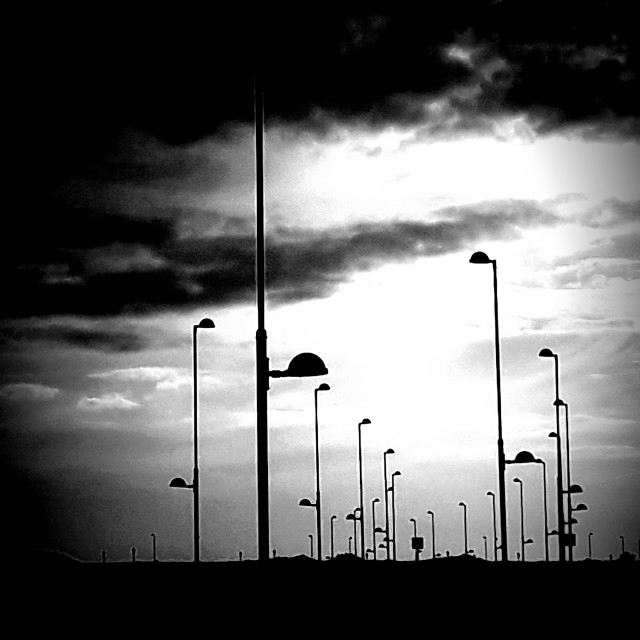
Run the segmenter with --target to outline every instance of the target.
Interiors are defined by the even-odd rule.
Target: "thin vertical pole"
[[[193,477],[194,517],[193,531],[194,541],[194,562],[198,563],[200,560],[200,527],[199,504],[199,472],[198,449],[198,400],[197,347],[197,325],[193,325],[193,363],[194,395],[193,397],[194,411],[193,421],[194,425],[194,434],[193,438],[194,444],[194,460]]]
[[[553,354],[554,359],[556,400],[555,404],[556,420],[557,454],[557,488],[558,532],[559,554],[559,562],[565,562],[565,538],[564,499],[562,469],[561,434],[560,433],[560,405],[559,382],[559,359],[557,354]]]
[[[318,390],[317,387],[314,391],[315,409],[315,438],[316,478],[316,516],[317,538],[318,560],[322,562],[322,533],[321,504],[320,481],[319,447],[318,405]]]

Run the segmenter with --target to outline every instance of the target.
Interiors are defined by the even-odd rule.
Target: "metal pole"
[[[193,527],[194,543],[194,563],[200,561],[199,500],[199,474],[198,451],[198,392],[197,375],[198,371],[197,366],[197,331],[198,325],[193,325],[193,375],[194,381],[193,390],[194,417],[193,415],[194,431],[193,439],[194,443],[193,493],[194,501],[194,523]]]
[[[558,529],[559,557],[560,562],[565,562],[565,529],[564,510],[563,506],[564,498],[562,472],[562,458],[561,447],[560,424],[560,406],[559,402],[560,398],[559,389],[559,360],[558,355],[554,353],[555,382],[556,400],[555,404],[556,420],[557,454],[557,475]]]
[[[264,220],[264,175],[263,171],[264,121],[263,89],[261,75],[257,73],[255,77],[254,92],[256,131],[256,271],[258,326],[256,333],[256,370],[257,454],[258,548],[258,560],[265,561],[269,559],[270,537],[269,506],[268,435],[268,409],[269,363],[267,352],[267,335],[265,327],[265,243]]]
[[[396,535],[396,522],[395,499],[395,473],[394,473],[391,480],[392,482],[391,490],[392,496],[392,519],[393,535],[392,539],[393,543],[393,561],[397,560]]]
[[[383,455],[384,482],[385,492],[385,528],[386,542],[385,540],[386,548],[386,559],[390,560],[389,528],[389,508],[388,491],[387,460],[386,461],[387,451]]]
[[[566,429],[565,433],[566,441],[566,455],[567,495],[567,516],[569,541],[568,548],[568,561],[573,561],[572,510],[570,488],[571,490],[570,461],[569,428],[569,407],[567,403],[564,403],[565,411],[565,425]]]
[[[500,511],[501,549],[503,561],[508,561],[507,527],[505,476],[506,465],[505,461],[502,424],[501,391],[500,358],[500,353],[498,301],[497,260],[491,260],[493,268],[494,292],[495,338],[496,371],[497,391],[498,433],[498,465],[499,487]]]
[[[334,521],[337,517],[333,514],[330,521],[331,525],[331,538],[330,542],[331,550],[331,557],[333,560],[334,556]]]
[[[152,541],[152,558],[153,562],[157,562],[156,551],[156,537],[155,533],[151,533]]]
[[[375,504],[380,500],[377,498],[372,501],[372,544],[374,559],[375,562],[377,559],[376,522],[375,517]]]
[[[359,470],[359,487],[360,509],[360,526],[361,548],[361,556],[364,560],[365,556],[364,526],[364,514],[363,491],[363,480],[362,457],[362,452],[361,429],[362,421],[358,425],[358,448]]]
[[[592,532],[589,532],[588,537],[588,556],[591,561],[592,558],[592,547],[591,538],[593,534]]]
[[[545,561],[549,562],[549,547],[548,540],[549,536],[548,525],[548,518],[547,495],[546,468],[545,462],[541,459],[538,460],[543,466],[543,488],[544,510],[544,518],[545,540]]]
[[[493,526],[493,533],[494,541],[493,539],[494,555],[494,561],[498,560],[497,559],[497,554],[498,546],[497,542],[498,538],[497,539],[496,516],[496,505],[495,494],[492,492],[488,492],[492,499]]]
[[[432,521],[432,559],[435,559],[436,555],[435,548],[435,517],[433,512],[429,511],[428,513],[430,513]]]
[[[519,482],[520,488],[520,494],[521,530],[521,547],[522,561],[525,562],[525,546],[524,523],[524,503],[523,482],[521,481]]]
[[[321,505],[320,482],[319,446],[318,410],[318,393],[319,389],[314,389],[315,413],[315,442],[316,484],[316,518],[317,534],[318,560],[322,561],[322,532]]]

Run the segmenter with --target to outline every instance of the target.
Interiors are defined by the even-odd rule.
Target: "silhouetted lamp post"
[[[192,489],[194,498],[194,506],[193,513],[194,523],[193,527],[194,545],[194,562],[200,562],[200,530],[199,507],[199,475],[198,452],[198,379],[197,374],[198,370],[197,361],[197,329],[210,329],[215,327],[214,322],[208,318],[203,318],[199,324],[193,326],[193,397],[193,423],[194,427],[193,432],[194,457],[193,478],[192,483],[188,484],[184,479],[180,477],[172,479],[169,486],[173,488],[183,488]]]
[[[391,485],[390,490],[392,494],[392,522],[393,532],[392,536],[393,550],[393,561],[397,560],[397,550],[396,527],[396,501],[395,497],[396,493],[395,488],[395,478],[403,474],[399,471],[395,471],[391,477]]]
[[[625,543],[624,536],[620,535],[619,537],[621,541],[621,553],[624,554],[625,552]]]
[[[333,560],[334,556],[334,522],[337,517],[336,515],[332,515],[330,520],[330,524],[331,540],[330,539],[331,547],[331,557]]]
[[[592,557],[592,544],[591,539],[593,535],[593,532],[589,532],[588,535],[588,557],[591,561]]]
[[[544,519],[544,530],[545,552],[545,561],[549,561],[549,557],[548,538],[549,538],[548,523],[547,493],[546,474],[546,464],[542,459],[536,458],[528,451],[521,451],[516,455],[514,460],[506,460],[506,464],[514,464],[537,463],[542,464],[543,468],[543,497]]]
[[[469,551],[468,546],[468,542],[467,519],[467,505],[463,502],[459,502],[459,506],[463,507],[463,513],[464,535],[464,554],[467,555]]]
[[[371,422],[368,418],[364,418],[358,425],[358,449],[359,471],[359,486],[360,508],[361,516],[360,521],[361,551],[361,556],[364,560],[365,556],[364,527],[365,517],[364,511],[363,492],[363,476],[362,453],[362,449],[361,426],[364,424],[371,424]]]
[[[358,556],[357,532],[357,522],[362,518],[358,514],[361,508],[357,507],[350,513],[346,516],[346,520],[350,520],[353,521],[354,533],[353,540],[354,538],[354,545],[355,555]]]
[[[152,558],[153,562],[157,562],[156,547],[156,535],[155,533],[151,533],[150,535],[152,539]]]
[[[318,391],[329,391],[330,387],[327,383],[322,383],[314,391],[315,426],[315,455],[316,477],[316,525],[318,554],[318,560],[322,561],[322,528],[321,505],[320,478],[319,445],[318,409]]]
[[[374,561],[377,560],[377,553],[376,534],[379,528],[376,528],[375,509],[375,505],[380,502],[380,498],[376,498],[372,500],[371,513],[372,511],[372,545],[373,549],[372,549],[374,557]]]
[[[435,559],[436,555],[435,546],[435,516],[433,511],[429,510],[428,509],[427,514],[431,516],[432,532],[432,559]]]
[[[554,402],[556,417],[556,434],[550,433],[549,437],[557,437],[557,487],[558,531],[559,555],[559,561],[565,561],[565,550],[566,540],[565,529],[564,508],[563,504],[564,500],[562,469],[562,455],[561,450],[559,400],[559,356],[547,348],[543,348],[539,353],[539,357],[554,358],[555,384],[555,398]]]
[[[308,536],[310,540],[310,556],[312,560],[314,558],[313,539],[313,534],[308,534]]]
[[[487,538],[488,537],[483,535],[484,544],[485,560],[488,560]]]
[[[525,559],[525,546],[524,523],[524,506],[523,487],[523,483],[521,479],[516,477],[512,481],[520,485],[520,512],[521,544],[521,559],[524,563]]]
[[[498,449],[498,474],[499,486],[501,544],[502,561],[508,561],[507,528],[505,481],[505,462],[503,438],[502,423],[501,390],[500,363],[500,341],[499,337],[498,308],[497,261],[489,258],[484,252],[475,252],[470,259],[471,264],[491,264],[493,268],[494,300],[495,334],[495,351],[497,395],[498,435],[497,445]]]
[[[385,487],[385,520],[386,552],[386,559],[390,561],[389,534],[389,502],[388,497],[389,489],[388,485],[387,462],[387,456],[396,453],[391,447],[384,452],[383,457],[384,489]]]
[[[492,504],[493,526],[493,539],[494,557],[494,561],[497,561],[497,550],[498,550],[496,522],[496,505],[495,494],[491,491],[487,491],[486,495],[492,497]]]

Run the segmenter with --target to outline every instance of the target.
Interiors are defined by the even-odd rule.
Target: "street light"
[[[417,544],[418,533],[417,530],[417,522],[415,518],[410,518],[410,520],[409,521],[413,523],[414,534],[412,543],[416,545],[416,546],[413,547],[415,552],[415,560],[417,561],[419,560],[419,556],[420,550]]]
[[[384,477],[385,499],[385,525],[386,547],[386,559],[390,561],[389,536],[389,505],[388,494],[389,490],[388,486],[387,463],[387,455],[395,454],[395,451],[391,447],[383,453],[383,469]]]
[[[306,507],[311,507],[316,509],[316,513],[318,510],[318,502],[313,502],[307,498],[304,498],[299,501],[299,506]],[[313,558],[313,548],[312,546],[311,553],[311,558]],[[319,548],[319,553],[320,551],[320,546]],[[320,556],[319,554],[319,558],[320,560]]]
[[[157,562],[156,549],[156,535],[155,533],[151,533],[150,535],[152,539],[152,556],[153,562]]]
[[[330,521],[330,529],[331,533],[330,537],[331,537],[330,543],[331,549],[331,557],[333,560],[334,556],[334,522],[337,517],[336,515],[332,515]]]
[[[361,508],[357,507],[350,513],[346,516],[346,520],[350,520],[353,521],[354,531],[354,537],[353,535],[354,543],[355,555],[358,556],[357,533],[357,522],[361,519],[361,515],[359,516],[357,515]]]
[[[358,448],[359,470],[359,492],[361,516],[360,528],[361,540],[361,556],[364,560],[365,556],[364,529],[364,523],[365,519],[364,514],[363,491],[363,480],[362,457],[362,450],[361,427],[364,424],[371,424],[371,422],[368,418],[364,418],[358,425]]]
[[[521,451],[516,455],[514,460],[506,460],[506,464],[540,463],[543,467],[543,495],[544,517],[544,525],[545,557],[545,561],[549,562],[549,555],[548,540],[549,536],[548,527],[547,489],[546,478],[546,464],[542,459],[536,458],[528,451]]]
[[[463,507],[463,512],[464,534],[464,554],[467,555],[469,551],[468,548],[468,544],[467,521],[467,505],[463,502],[459,502],[459,506]]]
[[[593,535],[593,532],[589,532],[588,535],[588,556],[591,561],[592,558],[592,544],[591,539]]]
[[[194,501],[193,517],[194,521],[193,527],[194,545],[194,562],[200,562],[200,542],[199,489],[198,436],[198,387],[197,344],[197,330],[215,328],[214,322],[208,318],[204,318],[198,324],[193,326],[192,339],[193,365],[193,434],[194,456],[193,479],[191,484],[187,484],[185,480],[179,477],[171,480],[169,486],[173,488],[183,488],[192,489],[193,493]]]
[[[397,560],[397,550],[396,527],[396,513],[395,504],[396,502],[395,497],[396,493],[395,488],[395,477],[400,476],[401,472],[396,470],[391,477],[391,486],[390,490],[392,493],[392,506],[393,532],[392,536],[393,548],[393,561]]]
[[[525,562],[525,546],[524,523],[524,509],[523,486],[523,481],[519,478],[514,478],[512,482],[520,484],[520,510],[521,516],[520,520],[521,528],[521,547],[522,561]]]
[[[376,528],[375,511],[375,505],[380,502],[380,498],[376,498],[372,500],[371,512],[372,510],[372,545],[373,549],[374,561],[377,560],[376,539],[376,534],[378,530],[383,531],[379,528]]]
[[[308,536],[310,540],[310,556],[312,560],[314,558],[313,539],[313,534],[308,534]]]
[[[625,550],[625,543],[624,536],[620,535],[619,537],[621,541],[621,547],[622,553],[624,556]]]
[[[494,557],[494,561],[497,561],[497,552],[498,546],[497,542],[498,538],[497,539],[496,520],[496,505],[495,494],[491,491],[487,491],[486,495],[491,497],[492,499],[493,526],[493,537]]]
[[[495,350],[497,397],[498,432],[497,444],[498,448],[498,477],[499,483],[500,517],[501,545],[502,561],[508,561],[507,529],[505,478],[505,461],[502,427],[500,360],[500,342],[499,338],[498,309],[497,266],[497,261],[489,258],[484,252],[474,252],[469,261],[473,264],[492,264],[493,270],[494,298],[495,336]]]
[[[543,348],[539,353],[539,357],[554,358],[555,382],[555,399],[554,403],[556,416],[556,434],[550,433],[549,437],[557,437],[557,493],[558,525],[559,561],[565,562],[565,530],[564,509],[563,505],[564,499],[562,469],[562,455],[561,450],[559,400],[559,356],[547,348]]]
[[[485,556],[485,560],[488,560],[487,541],[487,536],[483,535],[484,545]]]
[[[435,559],[436,555],[435,546],[435,516],[433,511],[429,510],[428,509],[427,514],[431,516],[432,528],[432,559]]]
[[[315,453],[316,475],[316,523],[318,554],[318,560],[322,561],[322,529],[321,506],[320,479],[319,444],[318,409],[318,391],[330,391],[330,387],[327,383],[322,383],[314,391],[315,428]]]

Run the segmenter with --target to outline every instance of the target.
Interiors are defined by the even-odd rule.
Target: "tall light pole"
[[[495,494],[491,491],[487,491],[486,495],[492,497],[492,503],[493,525],[493,539],[494,557],[494,561],[498,560],[497,559],[497,553],[498,545],[497,541],[496,516],[496,499]]]
[[[520,516],[521,538],[521,549],[522,561],[525,562],[525,546],[524,523],[524,510],[523,483],[521,479],[516,477],[513,480],[514,483],[518,483],[520,486],[520,510],[521,518]]]
[[[330,551],[332,560],[334,557],[334,522],[337,517],[336,515],[332,515],[330,521],[330,539],[331,537],[330,543],[331,549]]]
[[[362,448],[361,427],[364,424],[372,424],[368,418],[364,418],[358,425],[358,449],[359,471],[359,487],[360,509],[361,514],[360,523],[361,551],[361,557],[365,559],[364,525],[365,518],[364,515],[363,488]]]
[[[463,507],[463,512],[464,534],[464,555],[468,555],[469,550],[468,549],[468,542],[467,519],[467,505],[463,502],[459,502],[459,506]]]
[[[562,469],[562,459],[560,429],[560,404],[557,402],[560,400],[559,391],[559,356],[547,348],[543,348],[539,353],[539,357],[554,358],[555,382],[555,401],[554,401],[556,417],[556,434],[550,433],[549,437],[557,437],[557,495],[559,559],[560,563],[565,561],[565,525],[563,504],[564,500]]]
[[[353,539],[354,541],[354,545],[355,555],[358,556],[357,532],[357,523],[361,518],[361,513],[359,517],[358,512],[360,511],[360,507],[356,507],[353,512],[350,513],[346,516],[346,520],[350,520],[353,521],[354,533]]]
[[[414,535],[414,539],[417,539],[418,535],[417,528],[417,522],[415,518],[410,518],[410,520],[409,521],[413,523]],[[414,547],[415,553],[415,560],[418,561],[419,559],[419,555],[420,551],[418,547],[416,547],[418,546]]]
[[[484,252],[475,252],[470,259],[470,263],[477,264],[491,264],[493,268],[494,300],[495,334],[495,351],[497,395],[498,435],[497,445],[498,449],[498,474],[499,486],[500,520],[501,542],[500,547],[503,561],[508,561],[507,526],[505,481],[505,462],[502,423],[501,390],[500,361],[500,348],[498,315],[498,292],[497,269],[497,261],[489,258]]]
[[[313,539],[313,534],[308,534],[308,536],[310,540],[310,556],[312,560],[314,558]]]
[[[204,318],[198,324],[193,326],[192,338],[193,364],[193,453],[194,463],[192,484],[187,484],[185,480],[180,477],[172,479],[169,486],[173,488],[185,488],[192,489],[194,500],[193,518],[194,562],[200,562],[200,531],[199,498],[199,485],[198,436],[198,381],[197,346],[197,330],[215,328],[213,321],[208,318]]]
[[[389,530],[389,505],[388,494],[389,490],[388,485],[387,462],[387,455],[395,454],[395,451],[391,447],[384,452],[383,457],[384,489],[385,487],[385,527],[386,559],[390,560]]]
[[[372,501],[371,511],[372,513],[372,548],[374,557],[374,561],[377,560],[377,555],[376,532],[375,506],[375,504],[380,502],[380,498],[374,498]]]
[[[265,323],[265,301],[266,287],[265,264],[264,189],[264,99],[261,73],[257,72],[254,79],[254,100],[256,136],[256,295],[258,326],[256,333],[256,378],[257,498],[258,540],[258,561],[267,561],[270,556],[269,481],[268,458],[268,401],[269,377],[308,377],[327,374],[328,372],[321,359],[314,354],[300,354],[292,360],[287,371],[270,371],[267,350],[267,335]]]
[[[432,559],[436,559],[435,542],[435,516],[433,511],[429,510],[428,509],[427,514],[431,516],[432,530]]]
[[[588,557],[591,561],[592,557],[592,544],[591,539],[593,535],[593,532],[589,532],[588,535]]]
[[[571,495],[572,489],[579,488],[579,485],[571,485],[570,458],[569,429],[569,407],[567,403],[560,399],[554,400],[554,406],[563,406],[565,409],[565,432],[566,470],[567,488],[564,492],[567,496],[567,516],[568,560],[573,562],[573,556],[574,538],[572,528],[573,525]]]
[[[322,529],[321,506],[320,477],[319,446],[318,410],[318,391],[330,391],[330,387],[327,383],[322,383],[314,391],[315,425],[315,454],[316,476],[316,525],[318,553],[318,560],[321,561],[323,557],[322,553]]]
[[[395,471],[391,477],[391,488],[390,488],[392,495],[392,508],[393,530],[392,538],[393,546],[393,561],[397,560],[397,552],[396,529],[396,510],[395,505],[396,501],[395,497],[396,493],[395,488],[395,478],[401,475],[401,471]]]

